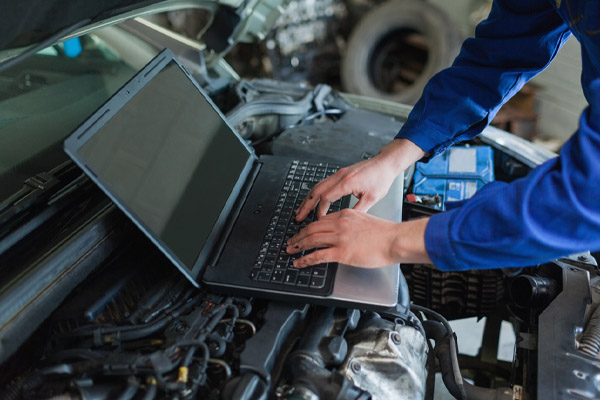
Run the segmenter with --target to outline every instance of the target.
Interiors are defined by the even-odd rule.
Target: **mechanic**
[[[373,158],[343,169],[315,186],[296,212],[298,220],[303,220],[315,206],[318,219],[288,241],[288,253],[297,253],[307,249],[321,248],[293,262],[298,267],[334,261],[362,267],[379,267],[398,263],[432,263],[441,270],[526,266],[544,262],[578,252],[600,249],[600,0],[494,0],[488,19],[478,25],[475,37],[467,39],[452,66],[432,78],[396,138]],[[508,184],[496,182],[487,185],[468,201],[446,204],[454,208],[428,218],[399,223],[383,220],[364,213],[386,194],[396,176],[415,161],[434,157],[456,142],[472,138],[481,132],[495,116],[500,107],[530,79],[545,69],[572,33],[580,41],[583,69],[581,78],[584,94],[589,104],[580,117],[579,129],[564,145],[559,156],[537,167],[526,177]],[[350,192],[360,200],[353,209],[325,215],[330,203]]]

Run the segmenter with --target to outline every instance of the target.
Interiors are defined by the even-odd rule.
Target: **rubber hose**
[[[458,399],[464,399],[464,385],[457,383],[451,358],[450,351],[450,336],[446,328],[441,323],[428,320],[423,322],[423,326],[425,330],[427,337],[433,339],[435,342],[434,350],[439,361],[443,382],[451,395]],[[460,380],[462,381],[462,376]]]
[[[453,360],[454,356],[450,350],[457,347],[454,339],[454,335],[449,333],[445,326],[438,322],[432,321],[424,321],[423,325],[428,337],[436,341],[434,349],[439,362],[443,381],[449,391],[456,399],[469,400],[513,400],[513,390],[509,388],[502,388],[492,389],[475,386],[465,381],[460,377],[462,384],[458,384],[453,364],[458,364],[458,360]]]
[[[129,400],[133,399],[137,392],[139,388],[139,385],[136,379],[133,381],[129,382],[127,387],[121,394],[118,398],[118,400]]]
[[[250,301],[248,299],[244,298],[234,298],[233,301],[235,303],[239,303],[242,307],[240,313],[240,318],[245,318],[249,316],[252,311],[252,305]]]
[[[276,114],[283,115],[301,115],[306,114],[311,108],[314,100],[318,109],[324,109],[324,99],[331,91],[331,87],[324,85],[318,85],[315,89],[307,94],[300,100],[296,102],[291,102],[287,104],[283,104],[279,101],[265,100],[256,100],[250,103],[247,103],[236,108],[226,115],[230,124],[235,127],[241,123],[246,119],[253,116],[260,115]]]
[[[143,400],[152,400],[156,397],[157,393],[157,385],[155,384],[149,384],[148,388],[143,398]]]
[[[231,111],[227,116],[227,118],[230,124],[235,127],[241,123],[246,119],[253,116],[260,115],[278,114],[281,115],[302,115],[306,113],[310,110],[312,97],[312,93],[309,93],[306,97],[296,103],[286,104],[281,104],[281,102],[267,101],[257,101],[240,106]]]

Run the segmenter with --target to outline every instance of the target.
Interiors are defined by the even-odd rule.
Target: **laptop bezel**
[[[127,216],[165,255],[186,277],[195,287],[200,287],[198,278],[207,265],[207,261],[218,239],[235,202],[239,195],[258,158],[252,149],[229,123],[226,118],[183,65],[177,60],[175,56],[168,48],[162,51],[137,73],[65,139],[64,144],[64,149],[67,154],[84,172]],[[209,235],[200,250],[192,267],[188,268],[169,248],[160,238],[156,236],[124,202],[110,188],[86,163],[80,156],[79,151],[100,129],[108,121],[131,99],[138,93],[171,62],[175,63],[195,87],[225,124],[228,129],[236,136],[248,153],[248,159],[238,179],[226,201]]]

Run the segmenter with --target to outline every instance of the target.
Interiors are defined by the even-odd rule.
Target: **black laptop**
[[[229,125],[224,117],[191,76],[169,50],[164,50],[68,137],[64,145],[66,152],[85,172],[126,214],[193,284],[231,293],[341,305],[361,305],[379,308],[395,306],[397,299],[399,269],[397,265],[375,270],[361,269],[329,263],[301,269],[292,267],[294,257],[285,253],[286,241],[312,220],[313,214],[299,224],[294,218],[294,211],[315,183],[336,172],[340,166],[316,160],[299,160],[270,156],[257,158],[252,149]],[[330,213],[350,206],[350,197],[345,197],[332,204]],[[384,217],[393,218],[401,214],[399,196],[396,207]]]

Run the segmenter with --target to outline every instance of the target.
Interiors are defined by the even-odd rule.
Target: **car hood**
[[[186,0],[115,0],[93,1],[35,0],[0,0],[0,60],[12,57],[31,46],[56,37],[56,41],[83,33],[99,27],[152,13],[187,8],[210,8],[213,12],[214,18],[210,28],[205,33],[204,38],[208,47],[220,53],[239,41],[246,42],[263,39],[280,15],[282,8],[290,0],[214,0],[210,1]]]

